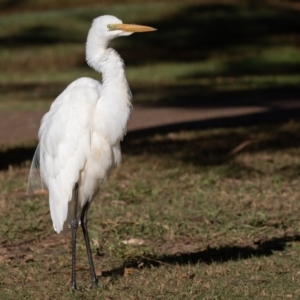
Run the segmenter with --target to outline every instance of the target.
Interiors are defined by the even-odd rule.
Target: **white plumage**
[[[122,21],[112,16],[103,16],[94,20],[88,35],[86,50],[86,59],[89,65],[97,71],[102,73],[102,82],[89,78],[80,78],[71,83],[56,99],[49,110],[42,119],[39,131],[39,143],[33,160],[29,178],[28,191],[32,193],[36,190],[49,189],[49,205],[54,228],[57,233],[65,232],[75,224],[80,224],[83,218],[83,209],[87,202],[91,202],[98,192],[102,184],[108,177],[112,169],[121,162],[120,142],[124,136],[131,109],[131,93],[126,80],[123,61],[115,50],[106,47],[110,40],[119,36],[126,36],[138,31],[152,31],[154,28],[143,26],[122,24]],[[76,290],[75,275],[72,279],[72,287]]]
[[[88,78],[80,78],[69,85],[66,89],[53,103],[48,113],[43,117],[39,133],[40,144],[38,149],[40,170],[41,176],[49,190],[49,200],[51,216],[54,228],[58,234],[69,227],[72,217],[73,209],[69,205],[75,185],[78,181],[79,193],[77,215],[81,217],[81,210],[85,203],[93,199],[102,183],[108,176],[111,169],[121,160],[120,141],[124,135],[131,108],[129,91],[122,66],[117,72],[108,68],[103,74],[105,82],[102,86],[98,81]],[[109,83],[119,87],[120,82],[122,87],[117,90],[111,89],[108,93]],[[108,53],[116,60],[119,56],[112,50]]]

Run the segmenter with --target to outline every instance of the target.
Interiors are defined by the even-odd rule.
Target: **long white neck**
[[[96,70],[98,72],[102,72],[102,68],[101,65],[105,55],[105,52],[107,48],[109,41],[100,38],[92,27],[89,32],[87,39],[86,48],[86,60],[89,66]]]
[[[86,51],[86,60],[89,66],[98,72],[102,74],[103,88],[111,86],[116,90],[123,90],[124,87],[129,95],[129,102],[131,99],[131,94],[128,85],[127,80],[125,75],[124,62],[116,51],[110,48],[107,48],[109,41],[100,38],[95,31],[91,28],[87,38]]]
[[[94,31],[90,30],[87,41],[86,50],[86,60],[89,65],[98,72],[102,73],[102,77],[101,100],[96,112],[99,117],[99,121],[98,126],[103,136],[104,134],[111,144],[116,144],[121,140],[125,132],[131,109],[131,92],[129,88],[125,74],[124,64],[122,59],[116,51],[108,47],[108,41],[104,41],[96,35]],[[104,126],[100,125],[105,118],[106,128]],[[105,133],[107,127],[110,128],[110,132]],[[110,122],[110,126],[106,125]]]

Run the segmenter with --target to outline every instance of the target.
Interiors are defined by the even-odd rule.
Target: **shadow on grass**
[[[246,107],[250,106],[267,107],[273,108],[272,102],[278,100],[283,102],[287,100],[292,100],[300,102],[300,87],[296,84],[289,83],[281,84],[277,83],[274,81],[268,86],[264,87],[246,88],[241,90],[235,89],[235,84],[227,83],[227,85],[233,87],[232,91],[217,90],[218,84],[213,81],[209,85],[189,84],[187,86],[179,84],[174,84],[154,85],[156,84],[138,86],[132,85],[131,89],[133,94],[133,102],[139,104],[151,105],[157,107],[192,107],[205,108],[209,107],[213,108],[234,107]],[[222,83],[225,87],[226,82]],[[147,99],[144,101],[139,99]]]
[[[153,155],[166,158],[166,163],[177,161],[181,161],[196,166],[203,166],[228,165],[228,174],[232,174],[232,176],[241,176],[244,174],[250,175],[252,170],[245,170],[245,166],[232,165],[230,163],[234,155],[230,155],[232,150],[246,141],[250,141],[250,144],[243,150],[252,153],[264,151],[270,152],[300,147],[300,123],[293,121],[287,124],[286,120],[299,119],[300,109],[284,110],[278,110],[274,109],[274,111],[265,113],[200,121],[175,124],[140,130],[129,132],[122,143],[122,151],[127,155]],[[11,148],[0,151],[0,170],[5,170],[12,166],[22,166],[26,162],[31,161],[35,151],[35,147],[23,147]],[[183,129],[187,131],[196,129],[219,128],[220,126],[224,129],[213,132],[209,135],[205,134],[188,139],[172,137],[172,134],[180,133]],[[285,176],[295,176],[300,174],[300,166],[295,165],[285,170],[277,170],[285,173]],[[157,134],[165,134],[164,138],[156,140],[152,138]],[[230,167],[235,169],[230,171]],[[238,130],[234,129],[239,126]],[[171,136],[167,135],[171,132]]]
[[[25,2],[27,0],[2,0],[0,3],[0,9],[4,11],[5,10],[10,9],[16,7],[21,4]]]
[[[0,170],[6,170],[11,166],[15,167],[24,165],[24,164],[27,160],[28,162],[32,160],[35,151],[35,147],[17,147],[15,148],[8,149],[6,150],[0,151]]]
[[[213,85],[209,86],[203,86],[195,84],[189,84],[188,86],[175,84],[157,85],[152,84],[148,85],[131,85],[131,90],[133,94],[133,104],[138,105],[159,107],[216,108],[245,107],[253,106],[264,107],[271,109],[276,108],[273,104],[274,101],[281,101],[292,100],[300,103],[300,87],[295,84],[286,84],[278,85],[274,82],[272,87],[249,89],[238,91],[217,91]],[[0,93],[7,96],[10,99],[16,97],[20,100],[39,101],[54,99],[67,87],[68,83],[63,82],[55,82],[53,83],[10,83],[0,84]],[[98,73],[95,73],[94,79],[99,79]]]
[[[148,24],[159,29],[156,34],[136,35],[134,39],[134,47],[139,51],[132,51],[132,42],[122,38],[118,43],[120,52],[124,55],[125,61],[131,64],[145,63],[145,59],[152,61],[185,61],[199,61],[214,52],[221,52],[232,51],[232,47],[244,45],[249,46],[253,45],[268,46],[272,43],[269,39],[276,37],[276,41],[292,35],[298,35],[300,28],[300,12],[296,10],[269,5],[262,2],[254,5],[252,0],[246,4],[191,4],[178,9],[175,13],[164,17],[160,20]],[[36,24],[16,34],[0,40],[2,46],[26,44],[44,44],[80,42],[84,45],[87,36],[80,36],[70,28],[70,32],[62,32],[58,23],[52,26],[41,24]],[[103,14],[102,8],[92,9],[90,13],[85,12],[77,13],[74,17],[89,24],[94,17]],[[142,19],[135,22],[143,22]],[[166,9],[170,4],[166,4]]]
[[[62,43],[74,43],[82,41],[71,31],[65,32],[67,31],[62,31],[58,28],[54,26],[39,25],[29,28],[25,29],[20,33],[15,34],[7,37],[0,38],[0,44],[8,46],[31,45],[29,46],[38,45],[48,45]]]
[[[298,80],[294,82],[268,82],[276,80],[273,75],[285,76],[290,75],[297,75],[300,68],[300,59],[298,52],[293,48],[298,47],[299,41],[298,33],[300,29],[300,11],[249,1],[249,4],[200,4],[188,5],[173,14],[155,22],[151,25],[160,29],[155,33],[144,35],[136,35],[133,40],[127,39],[120,39],[116,41],[117,48],[128,66],[153,63],[157,64],[171,62],[200,62],[209,57],[212,62],[212,56],[218,58],[213,63],[220,64],[218,57],[227,55],[226,61],[221,61],[223,68],[203,67],[202,71],[192,71],[181,78],[181,85],[157,83],[156,86],[132,86],[134,99],[145,98],[145,102],[155,105],[213,107],[228,106],[264,105],[270,100],[295,98],[299,100],[300,91]],[[67,32],[54,23],[52,25],[40,23],[12,35],[0,38],[1,47],[19,47],[23,45],[51,45],[59,43],[81,43],[84,50],[86,34],[76,32],[71,29]],[[22,85],[12,85],[1,87],[8,93],[22,90],[30,98],[37,87]],[[266,89],[260,81],[265,78],[258,78],[259,83],[240,82],[240,77],[252,76],[258,76],[269,75],[273,77],[265,83]],[[221,88],[228,86],[235,87],[236,91],[216,91],[216,85],[220,86],[219,80],[222,76],[226,78]],[[81,16],[79,12],[74,18],[82,19],[89,24],[96,12],[92,9],[90,14]],[[57,95],[64,89],[55,83],[49,86],[50,95]],[[192,83],[188,80],[196,80],[200,78],[211,79],[211,84]],[[267,49],[275,47],[277,53],[261,55]],[[282,47],[291,47],[295,50],[281,55]],[[80,68],[88,68],[83,59],[76,67]],[[45,94],[40,94],[38,99],[43,98]],[[231,79],[238,82],[225,82]],[[236,88],[241,86],[243,90],[239,91]]]
[[[223,263],[229,261],[243,260],[255,257],[271,256],[274,251],[284,251],[288,242],[289,243],[295,241],[300,241],[300,236],[298,235],[288,237],[286,236],[257,242],[252,245],[246,246],[225,246],[217,248],[208,248],[202,251],[187,253],[180,253],[171,255],[144,257],[138,257],[130,261],[124,262],[123,266],[112,270],[102,272],[102,277],[111,277],[123,275],[124,267],[138,269],[155,267],[159,267],[163,265],[177,265],[182,266],[190,264],[196,264],[203,263],[207,264],[216,263]]]
[[[182,161],[197,166],[208,166],[228,164],[235,155],[229,155],[233,149],[245,142],[249,141],[249,145],[243,150],[252,153],[264,151],[271,153],[275,151],[300,147],[300,122],[291,121],[289,124],[283,121],[299,118],[300,112],[299,108],[292,110],[275,110],[271,113],[252,114],[250,115],[191,122],[169,125],[153,128],[129,132],[122,145],[123,152],[129,155],[156,155],[160,157],[165,157],[167,161]],[[217,130],[208,135],[204,134],[188,139],[176,137],[176,133],[180,133],[183,130],[207,129],[208,128],[222,128],[222,130]],[[161,139],[152,139],[157,134],[167,134]]]
[[[201,61],[213,53],[238,55],[243,51],[243,47],[252,47],[254,46],[263,48],[275,45],[286,38],[296,36],[300,29],[300,12],[295,10],[264,4],[262,0],[258,5],[254,5],[252,0],[247,4],[199,4],[191,5],[181,9],[177,13],[156,22],[152,22],[151,26],[158,28],[158,32],[154,34],[139,36],[134,37],[135,48],[139,50],[139,54],[132,50],[132,42],[125,40],[122,43],[120,50],[126,62],[130,64],[139,64],[147,59],[153,62],[161,61],[164,62],[171,61],[182,62]],[[242,61],[241,68],[248,67],[253,70],[253,61],[246,62]],[[238,70],[241,72],[240,66],[233,65],[233,71]],[[296,70],[291,64],[291,70]],[[288,70],[290,66],[283,66]]]
[[[67,86],[67,84],[58,82],[59,83],[14,83],[0,84],[0,93],[2,97],[2,101],[6,96],[10,99],[16,98],[23,101],[32,101],[32,100],[41,102],[41,99],[55,99]]]
[[[133,42],[123,38],[117,46],[128,65],[167,62],[189,62],[200,61],[213,54],[217,56],[222,54],[237,56],[245,49],[252,54],[251,58],[228,63],[225,71],[220,75],[229,76],[241,76],[251,74],[296,74],[300,63],[263,64],[254,57],[260,53],[252,53],[252,47],[261,52],[266,47],[282,45],[295,45],[299,42],[298,33],[300,29],[300,11],[265,4],[261,1],[249,1],[248,4],[195,4],[185,6],[176,12],[150,24],[160,30],[156,34],[136,35],[134,39],[134,47],[139,51],[132,51]],[[298,118],[300,111],[296,109],[282,109],[275,107],[271,101],[290,99],[300,102],[300,90],[297,84],[283,84],[279,86],[275,83],[269,88],[258,88],[232,92],[216,91],[214,84],[203,86],[183,83],[182,85],[163,85],[157,89],[133,86],[133,94],[157,95],[154,104],[187,107],[209,107],[220,108],[256,106],[267,108],[265,113],[234,117],[167,125],[129,133],[123,144],[124,152],[129,154],[149,153],[163,155],[171,155],[185,161],[200,165],[219,164],[230,160],[227,154],[231,149],[251,137],[251,129],[248,136],[232,133],[187,141],[150,142],[145,137],[156,134],[175,132],[185,129],[242,126],[260,123],[280,122],[293,118]],[[38,44],[81,42],[84,48],[85,38],[73,32],[61,32],[59,25],[47,26],[41,23],[22,30],[17,34],[0,39],[2,47]],[[281,133],[252,147],[253,152],[257,149],[285,149],[299,145],[299,134],[295,131],[285,136]],[[0,169],[6,169],[11,165],[20,165],[33,157],[34,149],[23,148],[13,149],[0,153]],[[6,93],[10,90],[26,90],[26,94],[31,94],[38,87],[34,85],[11,85],[9,89],[6,85],[0,89]],[[41,92],[37,94],[37,98],[48,93],[54,96],[61,91],[63,87],[54,84],[40,88]],[[184,79],[206,77],[211,77],[211,73],[201,73],[187,74]],[[97,12],[91,9],[91,15],[81,15],[77,13],[76,17],[87,22]],[[265,130],[276,132],[276,126]]]
[[[295,48],[299,45],[300,11],[250,0],[247,4],[196,4],[184,6],[176,12],[149,24],[160,29],[155,33],[135,36],[133,40],[127,39],[120,39],[116,41],[116,45],[127,65],[155,64],[173,62],[200,62],[209,57],[211,62],[213,57],[218,58],[213,62],[219,64],[218,57],[227,56],[226,61],[221,61],[223,68],[203,67],[203,71],[192,71],[181,78],[180,85],[159,83],[154,86],[132,86],[133,94],[149,103],[156,105],[212,107],[221,107],[257,105],[262,106],[269,100],[300,99],[300,90],[297,79],[293,84],[294,77],[287,82],[268,82],[276,80],[273,75],[297,75],[300,68],[300,56]],[[23,45],[52,45],[56,43],[82,43],[83,50],[87,33],[77,33],[71,27],[67,33],[59,27],[60,22],[55,23],[51,26],[41,22],[30,27],[26,27],[16,34],[0,38],[1,47],[19,47]],[[23,85],[11,85],[2,88],[6,93],[22,90],[31,97],[35,87],[28,88]],[[97,9],[89,12],[76,13],[73,17],[90,24],[91,19],[97,15]],[[240,77],[268,75],[273,76],[269,81],[264,78],[257,78],[257,83],[240,82]],[[217,91],[214,80],[218,80],[224,75],[225,81],[221,87],[224,91]],[[211,83],[204,84],[189,82],[201,78],[211,79]],[[62,90],[54,83],[49,88],[57,96]],[[261,55],[265,50],[274,47],[277,53]],[[88,68],[83,60],[77,64],[78,68]],[[282,47],[295,49],[281,55]],[[233,87],[235,91],[228,92],[227,86]],[[229,78],[238,82],[225,82]],[[236,87],[241,87],[242,91],[238,91]]]

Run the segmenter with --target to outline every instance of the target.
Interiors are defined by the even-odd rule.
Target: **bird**
[[[136,32],[149,32],[157,29],[145,25],[125,24],[115,16],[105,15],[94,19],[88,33],[86,45],[86,63],[96,71],[102,74],[102,81],[84,77],[75,80],[55,99],[49,110],[42,118],[38,134],[39,142],[32,160],[27,187],[27,193],[34,193],[43,190],[48,191],[50,213],[54,229],[58,234],[71,232],[71,288],[74,292],[78,290],[76,279],[76,245],[77,229],[81,225],[86,246],[90,274],[92,283],[91,288],[96,287],[99,281],[96,275],[92,257],[87,224],[87,213],[92,202],[97,195],[102,185],[108,178],[111,172],[121,161],[121,154],[120,143],[126,133],[127,124],[132,110],[131,93],[126,77],[124,63],[118,52],[108,46],[110,41],[117,37],[128,36]]]

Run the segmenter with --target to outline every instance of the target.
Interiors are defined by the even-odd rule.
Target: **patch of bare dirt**
[[[280,105],[280,109],[284,110],[288,114],[300,108],[300,103],[297,101],[287,101],[281,102],[275,101],[271,101],[266,105],[257,106],[253,104],[248,106],[206,107],[165,107],[135,106],[128,125],[128,132],[132,132],[151,129],[163,130],[163,128],[173,126],[177,124],[180,129],[181,125],[183,129],[187,123],[195,124],[193,122],[209,122],[211,127],[214,121],[220,126],[219,120],[224,119],[224,124],[230,124],[229,120],[237,118],[241,122],[240,118],[244,118],[247,116],[256,115],[255,121],[257,121],[257,115],[261,114],[262,116],[266,115],[265,120],[278,120],[278,115],[272,115],[271,107]],[[23,142],[36,141],[41,119],[46,112],[42,110],[40,111],[30,111],[0,113],[0,144],[18,144]]]
[[[4,239],[0,240],[0,262],[9,264],[20,263],[25,263],[33,260],[36,255],[40,253],[47,254],[48,250],[54,247],[64,248],[68,248],[69,238],[65,236],[54,234],[52,234],[38,241],[32,239],[13,244],[9,243]]]

